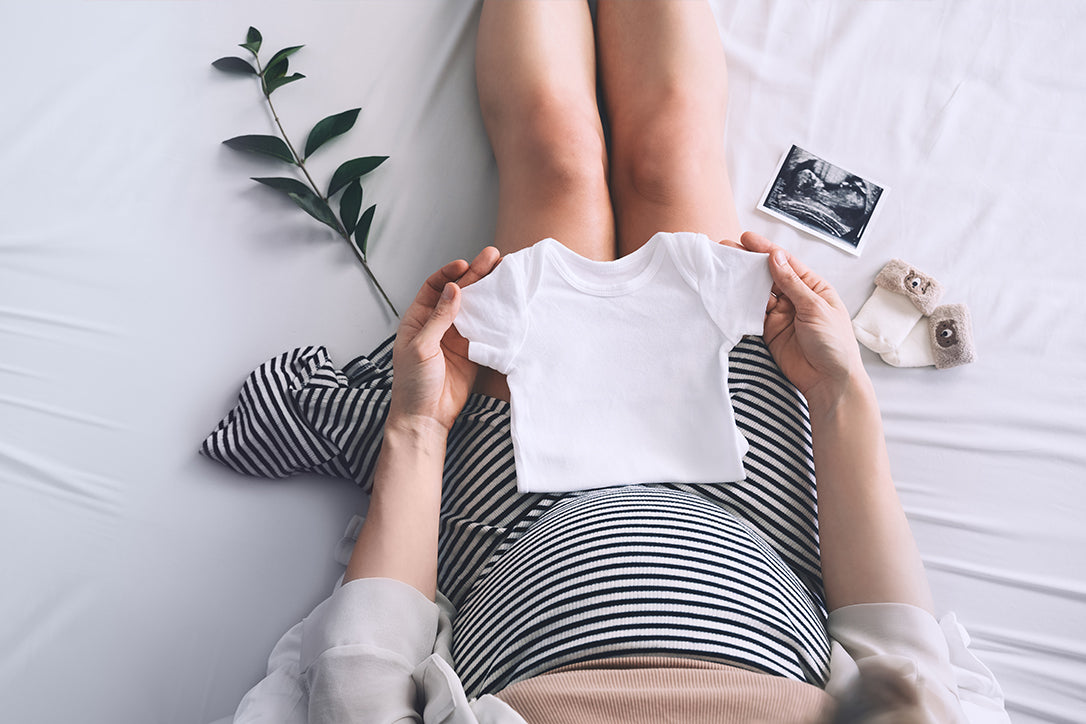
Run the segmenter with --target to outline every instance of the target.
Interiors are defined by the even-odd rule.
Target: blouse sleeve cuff
[[[338,647],[360,645],[372,650],[381,650],[404,659],[413,666],[425,660],[433,651],[438,629],[440,611],[437,605],[412,586],[392,579],[382,578],[366,578],[350,581],[339,588],[303,621],[300,664],[304,672],[324,653]]]
[[[917,669],[928,677],[953,688],[955,679],[949,660],[950,654],[948,644],[938,621],[928,612],[916,606],[898,603],[876,603],[845,606],[830,613],[828,623],[829,636],[841,645],[855,661],[859,661],[873,657],[893,656],[906,658],[915,662]]]

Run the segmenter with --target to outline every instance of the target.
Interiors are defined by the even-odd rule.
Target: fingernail
[[[445,286],[442,293],[442,298],[447,301],[453,299],[455,292],[455,284],[449,281]]]
[[[781,267],[788,267],[787,253],[783,250],[779,249],[774,251],[773,256],[774,261]]]

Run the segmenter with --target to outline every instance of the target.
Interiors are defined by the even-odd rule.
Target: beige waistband
[[[792,722],[805,724],[825,721],[833,707],[833,699],[821,689],[807,683],[710,662],[672,657],[627,657],[601,660],[563,667],[513,684],[496,694],[531,724],[657,724],[661,722],[708,723]]]

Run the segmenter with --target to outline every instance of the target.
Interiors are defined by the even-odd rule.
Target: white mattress
[[[209,62],[235,52],[249,24],[260,27],[268,50],[304,43],[291,66],[309,77],[276,93],[280,114],[296,141],[323,116],[361,105],[357,127],[313,157],[314,172],[323,177],[352,154],[391,156],[364,184],[378,208],[370,252],[376,272],[402,309],[429,271],[490,241],[496,202],[495,168],[476,108],[472,70],[478,2],[154,2],[2,1],[0,121],[0,438],[0,718],[15,722],[201,722],[227,716],[258,678],[276,639],[327,594],[340,572],[331,555],[346,522],[365,502],[350,483],[305,476],[274,482],[241,477],[197,455],[197,444],[232,404],[244,376],[260,362],[295,345],[324,344],[340,364],[374,346],[395,327],[345,245],[289,204],[248,179],[281,169],[219,145],[231,136],[273,131],[251,81],[220,75]],[[930,572],[940,611],[954,610],[973,637],[973,649],[1000,678],[1014,722],[1086,721],[1086,321],[1082,203],[1086,148],[1086,5],[1072,0],[1037,3],[971,0],[741,3],[713,2],[730,62],[729,160],[743,223],[792,249],[835,284],[853,312],[868,298],[876,271],[897,256],[940,278],[950,300],[972,309],[980,361],[949,371],[893,369],[865,352],[882,404],[896,480]],[[753,210],[781,152],[794,142],[891,187],[858,260]]]

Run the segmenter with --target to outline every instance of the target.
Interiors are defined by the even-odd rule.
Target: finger
[[[414,301],[428,310],[433,308],[437,304],[446,284],[455,281],[463,276],[468,267],[468,263],[463,260],[455,260],[448,263],[429,277],[420,289]]]
[[[770,263],[770,269],[773,279],[798,312],[818,303],[821,299],[809,284],[814,275],[810,273],[803,279],[791,265],[789,255],[782,249],[775,249],[771,256]]]
[[[774,306],[774,312],[782,315],[789,316],[795,314],[795,310],[794,306],[788,298],[782,294],[777,300]]]
[[[770,257],[774,257],[779,253],[784,253],[787,265],[813,294],[832,306],[843,308],[843,303],[832,286],[793,255],[780,247],[774,247]],[[773,293],[779,294],[787,292],[781,285],[776,276],[774,277]],[[771,260],[771,270],[775,266]]]
[[[450,281],[445,284],[433,310],[415,338],[415,342],[420,350],[438,350],[442,339],[453,323],[460,306],[460,289],[456,284]]]
[[[729,246],[738,249],[744,250],[746,248],[739,243],[729,239],[725,239],[717,241],[720,245]]]
[[[462,288],[471,284],[486,276],[496,267],[500,260],[500,252],[494,246],[488,246],[481,251],[474,259],[465,273],[455,282]]]
[[[770,254],[775,250],[781,248],[769,240],[765,237],[749,231],[743,233],[741,237],[741,243],[746,250],[758,253],[763,253]],[[774,281],[770,291],[776,297],[782,296],[783,292],[778,285]]]
[[[797,258],[766,238],[753,232],[745,232],[741,238],[744,245],[748,250],[767,253],[774,257],[782,252],[785,256],[786,263],[807,288],[819,296],[834,303],[832,288]],[[774,273],[771,292],[778,296],[788,293],[779,280],[778,276]],[[774,270],[775,263],[771,260],[771,274]]]
[[[809,268],[793,255],[789,253],[781,247],[765,237],[750,231],[744,233],[741,239],[743,245],[747,250],[770,254],[779,249],[783,251],[787,254],[789,264],[801,279],[806,279],[808,275],[812,273]]]
[[[775,250],[780,248],[764,237],[749,231],[743,233],[740,238],[741,244],[738,248],[753,252],[770,254]],[[774,281],[771,286],[770,293],[765,310],[767,316],[776,313],[783,313],[787,300],[778,284]]]
[[[753,232],[747,231],[742,234],[740,241],[743,247],[748,250],[760,253],[768,253],[778,247],[765,237]]]

